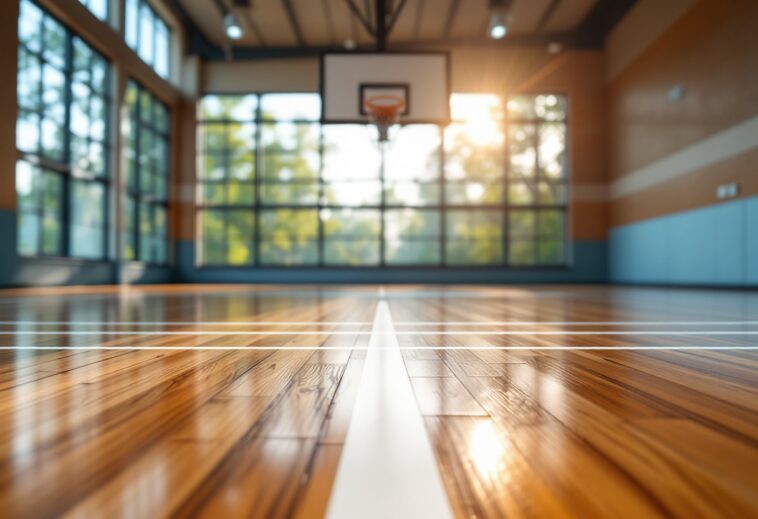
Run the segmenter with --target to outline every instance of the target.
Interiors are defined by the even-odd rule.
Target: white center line
[[[406,372],[386,301],[379,300],[373,329],[376,333],[370,337],[364,369],[327,513],[328,519],[384,519],[388,518],[447,519],[453,516],[430,442]]]

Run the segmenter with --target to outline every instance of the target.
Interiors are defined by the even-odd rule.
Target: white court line
[[[200,331],[195,330],[187,331],[127,331],[121,330],[115,331],[103,330],[73,331],[69,330],[57,331],[46,330],[42,331],[22,330],[18,331],[0,331],[0,336],[20,335],[37,335],[41,336],[52,335],[77,336],[96,335],[151,336],[199,336],[214,335],[218,336],[305,335],[375,335],[412,336],[439,335],[465,336],[469,335],[478,336],[556,336],[561,335],[584,336],[727,336],[758,335],[758,331],[730,331],[726,330],[678,331],[663,330],[621,331],[582,331],[560,330],[556,331],[532,330],[505,331],[501,330],[484,330],[480,331],[466,330],[412,331],[402,331],[389,333],[370,331],[346,331],[342,330],[322,331],[274,331],[268,330],[246,331],[216,331],[212,330]]]
[[[362,377],[354,405],[354,409],[343,449],[326,516],[330,519],[382,519],[398,517],[420,519],[447,519],[453,516],[430,442],[403,362],[387,303],[383,300],[378,303],[373,329],[376,333],[370,339]]]
[[[324,350],[351,351],[368,351],[370,347],[358,346],[322,346],[318,345],[306,346],[190,346],[164,346],[160,345],[152,346],[139,345],[129,346],[103,346],[99,345],[67,346],[10,345],[12,346],[0,346],[0,351],[92,351],[101,350],[134,351],[148,350],[163,351],[217,351],[230,350],[234,351],[243,350],[259,351],[284,350],[301,351]],[[400,346],[396,349],[414,351],[420,350],[449,351],[465,350],[521,351],[550,350],[561,351],[610,351],[617,350],[621,351],[650,350],[664,351],[693,350],[758,350],[758,345],[745,346],[675,345],[660,346],[656,345],[646,346],[499,346],[458,345],[454,346]],[[380,347],[374,349],[384,349]]]
[[[400,326],[667,326],[723,326],[758,325],[758,321],[745,321],[573,321],[401,321],[393,322],[395,327]],[[187,321],[183,322],[169,321],[38,321],[27,320],[23,321],[0,321],[0,326],[19,325],[67,325],[80,326],[84,325],[103,326],[273,326],[307,326],[312,325],[335,326],[359,326],[373,324],[368,321],[267,321],[247,322],[209,321]]]

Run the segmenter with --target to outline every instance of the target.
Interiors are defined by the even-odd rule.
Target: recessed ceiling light
[[[225,15],[224,20],[225,30],[226,34],[230,39],[237,40],[241,39],[244,34],[244,31],[237,17],[234,13],[230,12]]]

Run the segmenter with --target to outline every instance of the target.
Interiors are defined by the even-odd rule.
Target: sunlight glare
[[[482,477],[489,479],[503,479],[506,466],[506,458],[508,446],[490,421],[480,421],[475,427],[469,438],[468,447],[470,456],[473,461],[476,468]]]

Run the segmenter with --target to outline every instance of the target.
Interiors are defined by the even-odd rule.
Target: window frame
[[[208,91],[199,97],[196,108],[198,112],[196,130],[198,137],[196,152],[198,168],[195,213],[198,224],[195,236],[198,252],[204,248],[201,220],[206,211],[223,211],[248,210],[254,213],[253,260],[250,264],[206,263],[200,252],[196,254],[195,267],[199,269],[281,269],[290,270],[316,268],[321,269],[420,269],[436,268],[446,270],[511,270],[515,271],[566,270],[572,267],[571,239],[568,233],[570,206],[570,151],[569,130],[570,98],[566,93],[559,91],[541,91],[519,92],[518,96],[556,95],[565,99],[565,111],[562,120],[548,122],[540,120],[529,121],[537,127],[541,124],[561,124],[564,130],[566,162],[563,203],[556,205],[539,204],[515,205],[509,202],[510,175],[508,134],[511,123],[520,124],[525,121],[509,118],[507,103],[512,96],[498,95],[502,103],[502,119],[498,125],[504,136],[501,151],[503,159],[501,174],[491,179],[492,183],[502,185],[503,193],[501,203],[449,203],[447,187],[450,182],[445,170],[447,159],[445,136],[446,127],[438,126],[439,144],[438,176],[431,179],[412,178],[400,182],[421,185],[439,185],[437,203],[415,204],[387,203],[387,189],[398,182],[381,174],[376,177],[380,184],[380,203],[354,206],[325,203],[325,190],[330,181],[324,177],[325,152],[324,147],[324,125],[317,119],[263,119],[262,114],[262,98],[267,95],[290,94],[314,94],[314,92]],[[319,128],[319,156],[318,177],[316,181],[295,179],[277,184],[318,183],[318,200],[311,204],[269,204],[261,202],[263,148],[261,137],[265,123],[315,124]],[[228,178],[209,180],[201,171],[207,153],[199,138],[201,127],[208,124],[240,124],[255,124],[255,149],[248,152],[255,157],[254,175],[255,197],[252,204],[207,204],[200,193],[206,184],[218,183],[224,185]],[[317,263],[287,264],[269,264],[261,261],[261,213],[276,209],[303,210],[316,210],[318,215],[318,233],[317,237],[318,259]],[[379,261],[373,264],[328,263],[324,250],[328,240],[324,230],[324,220],[320,216],[324,210],[336,211],[345,210],[377,210],[379,214]],[[536,213],[542,210],[560,211],[563,218],[562,235],[563,259],[558,263],[512,264],[509,258],[509,228],[511,211],[530,210]],[[439,212],[441,219],[439,229],[439,263],[404,263],[391,261],[387,256],[388,237],[384,224],[389,212],[404,210]],[[502,222],[497,240],[501,243],[500,261],[496,263],[451,263],[447,257],[449,239],[446,218],[451,211],[470,212],[500,212]],[[203,99],[211,96],[255,96],[256,107],[253,119],[203,118],[199,111]],[[229,147],[223,149],[223,163],[228,163]],[[407,241],[430,241],[425,238],[414,237]],[[535,234],[535,251],[538,247],[539,237]],[[219,150],[214,150],[215,157],[219,157]],[[226,243],[223,250],[229,250]]]
[[[64,30],[64,62],[62,68],[50,63],[45,56],[45,26],[44,21],[38,38],[43,44],[39,51],[34,51],[18,36],[18,57],[23,51],[38,60],[40,75],[38,83],[40,89],[37,110],[31,110],[19,105],[16,121],[17,125],[23,112],[35,114],[39,119],[37,124],[38,136],[37,148],[33,151],[22,150],[19,146],[18,128],[15,135],[16,157],[16,169],[21,161],[37,171],[33,175],[56,175],[60,180],[61,186],[58,212],[60,219],[59,242],[56,252],[45,252],[43,218],[46,213],[43,192],[37,194],[39,201],[36,214],[40,219],[39,224],[37,250],[34,254],[20,252],[21,239],[17,236],[16,251],[22,259],[56,259],[79,262],[106,262],[111,260],[110,245],[112,218],[110,207],[110,195],[113,184],[111,165],[112,150],[111,135],[111,114],[114,106],[111,89],[113,74],[113,63],[83,36],[78,33],[34,0],[23,0],[41,11],[43,19],[50,18]],[[75,136],[71,127],[73,105],[75,101],[73,94],[74,74],[74,42],[77,38],[85,45],[93,57],[98,57],[106,67],[102,92],[96,93],[103,101],[103,137],[102,144],[104,157],[102,176],[72,165],[72,142]],[[77,182],[95,183],[101,185],[103,190],[101,232],[102,245],[100,257],[92,257],[72,254],[73,228],[74,223],[72,205],[73,186]],[[44,66],[51,66],[63,74],[63,95],[62,152],[60,160],[46,156],[42,143],[42,124],[45,112],[44,93]],[[94,140],[89,133],[85,139],[88,144]],[[92,83],[86,85],[92,93]],[[15,168],[14,177],[18,174]]]
[[[123,226],[119,238],[124,241],[128,232],[133,245],[133,257],[126,257],[126,242],[122,241],[122,260],[131,264],[139,264],[155,267],[168,267],[172,260],[169,218],[171,165],[171,109],[137,80],[130,77],[127,81],[124,97],[124,102],[127,106],[129,130],[133,132],[133,136],[128,136],[123,147],[128,148],[128,140],[134,138],[134,157],[133,164],[127,162],[124,172],[123,195]],[[155,137],[162,138],[165,144],[163,148],[166,154],[163,161],[165,197],[157,197],[154,192],[146,193],[141,189],[143,174],[141,160],[142,132],[146,129]],[[165,235],[149,234],[152,239],[163,238],[165,255],[163,261],[152,259],[142,259],[142,209],[149,207],[151,228],[156,229],[156,208],[163,208],[165,220]],[[166,127],[164,131],[151,120],[148,124],[142,116],[142,97],[144,93],[150,97],[151,107],[155,102],[163,107],[166,118]],[[128,105],[128,93],[131,87],[136,89],[136,100],[133,114]],[[131,222],[126,221],[128,216],[127,206],[133,202]],[[133,166],[135,171],[129,171]]]
[[[151,68],[158,76],[167,81],[171,79],[172,59],[172,30],[171,26],[158,12],[152,4],[150,0],[123,0],[123,40],[129,49],[134,52],[137,57]],[[152,30],[151,53],[152,58],[148,61],[141,53],[141,47],[142,17],[143,7],[149,11],[152,17]],[[158,38],[156,37],[159,25],[166,29],[166,53],[165,76],[157,67],[157,46]],[[129,38],[130,20],[129,2],[134,2],[136,6],[136,15],[134,31],[136,40],[134,48]]]

